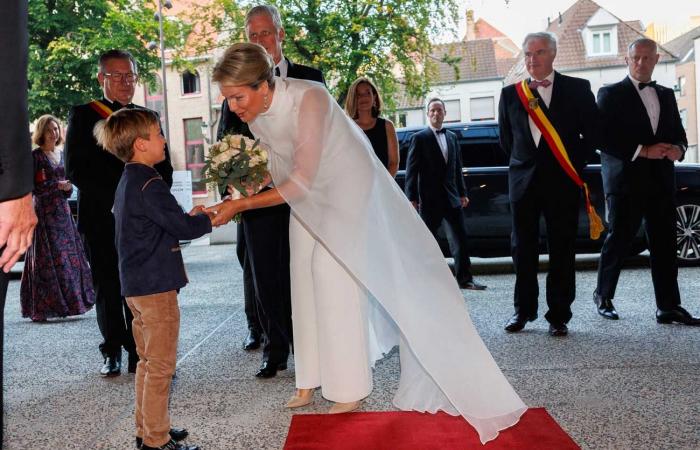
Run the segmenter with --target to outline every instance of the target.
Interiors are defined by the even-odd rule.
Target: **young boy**
[[[180,316],[176,293],[188,282],[178,240],[194,239],[212,231],[211,220],[198,206],[188,214],[183,212],[163,180],[153,166],[165,158],[164,150],[165,138],[161,135],[158,118],[149,111],[137,109],[121,109],[95,126],[95,135],[100,145],[126,163],[116,192],[113,210],[115,218],[116,243],[122,292],[133,315],[133,332],[139,358],[135,382],[136,401],[135,412],[137,446],[144,450],[199,450],[198,446],[186,446],[171,439],[168,406],[168,395],[175,368]]]

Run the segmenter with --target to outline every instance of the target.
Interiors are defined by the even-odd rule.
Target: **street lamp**
[[[163,27],[163,19],[162,8],[164,7],[168,9],[172,8],[172,2],[169,0],[161,1],[163,0],[158,0],[158,11],[155,16],[159,23],[159,43],[161,63],[163,97],[165,134],[166,141],[170,144],[169,133],[169,123],[168,110],[167,91],[166,70],[165,49]],[[155,49],[155,43],[150,43],[148,48]]]

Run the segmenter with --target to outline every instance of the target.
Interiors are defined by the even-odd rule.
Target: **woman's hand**
[[[209,214],[213,214],[214,217],[212,221],[212,226],[219,226],[224,225],[233,219],[234,216],[242,211],[240,200],[227,200],[205,209],[205,213]]]
[[[59,180],[58,182],[58,186],[59,190],[66,191],[66,192],[72,190],[72,186],[73,187],[70,181],[66,180]]]

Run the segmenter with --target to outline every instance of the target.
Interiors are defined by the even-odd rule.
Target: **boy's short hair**
[[[93,132],[98,144],[124,162],[128,162],[133,158],[134,152],[133,146],[137,138],[148,139],[150,136],[150,127],[153,125],[159,125],[158,117],[152,112],[144,109],[131,109],[123,108],[110,115],[107,119],[99,121],[95,126]]]

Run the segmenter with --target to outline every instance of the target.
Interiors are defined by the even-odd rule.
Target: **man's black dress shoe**
[[[618,320],[619,316],[614,307],[612,303],[611,299],[606,298],[599,295],[598,293],[594,292],[593,296],[594,302],[596,305],[598,314],[608,319],[613,320]]]
[[[247,351],[255,350],[260,347],[261,343],[260,333],[250,330],[246,338],[243,343],[243,349]]]
[[[195,445],[190,445],[178,443],[171,439],[170,441],[162,446],[156,447],[151,447],[146,445],[142,445],[141,450],[200,450],[200,447]]]
[[[516,313],[510,319],[506,325],[505,330],[512,333],[521,331],[525,326],[528,321],[531,322],[537,319],[537,315],[527,316],[520,315]]]
[[[139,359],[138,355],[135,350],[131,352],[129,352],[128,357],[128,372],[131,373],[136,373],[137,366]]]
[[[116,356],[109,356],[105,358],[103,366],[99,373],[104,377],[112,377],[120,375],[121,371],[121,355]]]
[[[657,310],[656,315],[657,322],[661,324],[679,323],[681,324],[693,326],[700,326],[700,318],[694,317],[686,310],[680,306],[677,306],[670,310]]]
[[[264,361],[255,376],[259,378],[271,378],[276,376],[277,371],[282,370],[286,370],[287,366],[286,362],[278,363],[271,363],[268,361]]]
[[[459,285],[460,289],[473,290],[483,290],[487,289],[487,286],[479,283],[473,279],[465,282],[460,282]]]
[[[189,434],[187,430],[183,428],[172,427],[169,431],[169,434],[172,440],[178,442],[184,440]],[[143,443],[142,437],[136,437],[136,448],[141,450]]]
[[[560,337],[567,336],[568,332],[568,328],[567,328],[566,324],[560,323],[553,323],[549,325],[549,333],[551,336]]]

